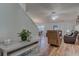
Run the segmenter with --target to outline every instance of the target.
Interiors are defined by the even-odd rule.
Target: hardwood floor
[[[47,42],[48,42],[47,39],[44,38],[40,40],[40,52],[44,54],[41,55],[54,56],[79,56],[79,44],[76,44],[79,42],[77,41],[76,40],[77,43],[75,44],[67,44],[63,42],[65,41],[62,41],[62,43],[60,47],[50,46],[49,45]]]
[[[79,54],[79,45],[75,45],[63,43],[64,44],[59,47],[52,47],[52,48],[49,55],[52,56],[78,56]]]
[[[63,42],[65,41],[62,41],[62,43],[60,47],[55,47],[51,46],[50,50],[51,48],[49,55],[50,56],[79,56],[79,45],[77,44],[68,44]]]

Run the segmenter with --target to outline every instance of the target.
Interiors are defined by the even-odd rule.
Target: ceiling
[[[30,4],[26,4],[26,7],[27,13],[32,19],[35,23],[40,24],[47,23],[60,22],[69,22],[70,20],[70,23],[73,19],[73,21],[76,20],[76,19],[79,14],[79,4],[77,3],[68,3],[70,4],[66,3],[28,3]],[[52,14],[56,14],[55,15],[59,17],[55,20],[52,20],[51,16],[52,18]]]

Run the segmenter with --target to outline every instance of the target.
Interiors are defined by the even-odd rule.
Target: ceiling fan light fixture
[[[56,20],[58,17],[59,16],[52,16],[52,20]]]

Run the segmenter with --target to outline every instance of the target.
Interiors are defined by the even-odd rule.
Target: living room
[[[78,32],[79,34],[79,4],[75,3],[76,4],[71,3],[67,4],[69,3],[64,4],[66,3],[60,4],[62,3],[16,3],[12,4],[7,3],[3,4],[0,4],[0,34],[1,34],[0,37],[0,55],[3,56],[66,56],[79,55],[78,48],[79,50],[79,45],[78,41],[79,37]]]
[[[53,46],[47,49],[51,50],[50,51],[49,55],[56,56],[54,55],[59,56],[60,54],[60,56],[64,55],[62,56],[78,55],[79,51],[78,53],[78,43],[79,45],[78,41],[79,37],[78,39],[79,24],[79,15],[78,17],[79,11],[78,12],[79,7],[78,9],[79,4],[67,3],[65,4],[64,2],[63,4],[59,3],[50,3],[52,4],[48,3],[43,4],[45,3],[41,4],[40,2],[39,4],[35,3],[37,4],[27,4],[27,9],[28,7],[27,11],[29,12],[27,12],[29,16],[31,16],[32,19],[38,27],[38,28],[41,34],[42,31],[42,35],[40,36],[44,37],[40,39],[44,42],[43,43],[42,45],[45,45],[47,40],[49,44],[49,47],[52,43],[52,45],[61,46],[59,47],[55,47]],[[57,38],[59,38],[59,36],[55,36],[56,32],[55,34],[53,34],[56,29],[57,33],[59,31],[63,34],[61,34],[62,41],[59,39]],[[48,35],[47,34],[47,32],[49,32]],[[57,39],[58,39],[58,41],[56,41]],[[43,47],[46,48],[46,47],[47,46]],[[44,40],[47,39],[46,41]],[[57,35],[59,35],[58,33]],[[45,36],[47,35],[47,37]],[[60,43],[61,41],[61,45]],[[43,51],[45,51],[44,49]]]

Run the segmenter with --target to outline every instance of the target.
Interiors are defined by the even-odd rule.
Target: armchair
[[[60,30],[48,30],[46,35],[48,39],[48,43],[51,45],[58,46],[60,46],[62,40],[61,35],[62,37],[62,31]]]
[[[69,35],[64,35],[64,42],[66,43],[75,44],[76,39],[78,32],[76,30],[73,34]]]

